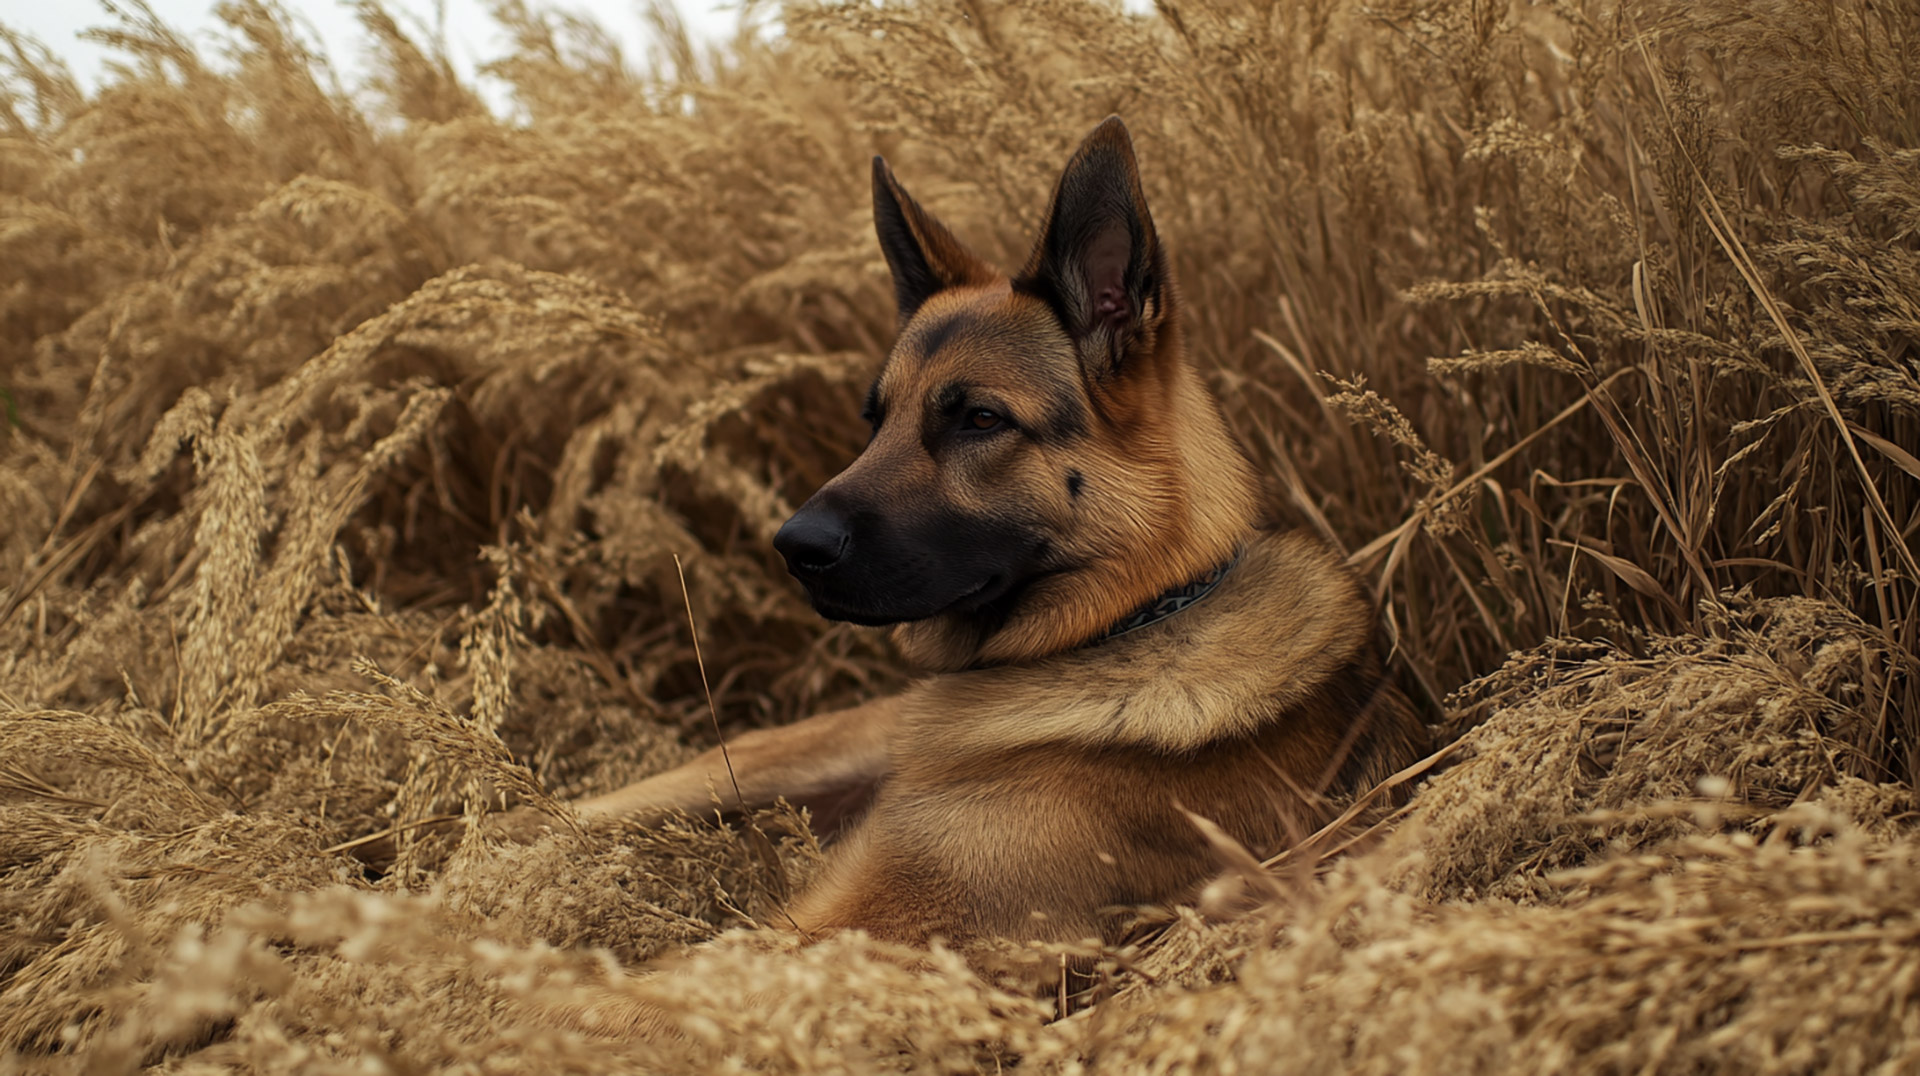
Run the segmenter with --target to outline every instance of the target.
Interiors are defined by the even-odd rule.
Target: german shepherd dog
[[[874,218],[899,305],[899,337],[865,401],[871,444],[783,525],[773,542],[821,616],[866,625],[892,625],[899,650],[931,675],[897,696],[740,737],[719,748],[679,768],[578,805],[585,814],[648,818],[707,810],[737,782],[745,808],[786,800],[836,814],[856,804],[815,881],[790,904],[790,921],[806,933],[849,928],[910,945],[983,939],[1069,941],[1108,934],[1103,908],[1186,901],[1222,869],[1196,814],[1258,856],[1285,849],[1325,821],[1330,799],[1373,786],[1423,755],[1426,731],[1381,667],[1371,600],[1335,554],[1312,534],[1263,528],[1262,486],[1183,346],[1179,297],[1145,201],[1128,130],[1116,116],[1096,128],[1067,163],[1030,259],[1011,279],[974,255],[909,195],[880,157],[873,161]]]

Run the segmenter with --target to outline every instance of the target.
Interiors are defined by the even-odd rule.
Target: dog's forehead
[[[1073,346],[1050,309],[1041,301],[1014,291],[1004,283],[991,287],[952,289],[929,297],[902,332],[877,383],[880,397],[890,403],[914,401],[953,383],[977,385],[1012,394],[1054,396],[1077,393],[1079,373]]]

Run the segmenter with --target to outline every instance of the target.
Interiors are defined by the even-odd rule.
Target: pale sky
[[[85,87],[98,86],[109,51],[76,35],[89,27],[114,25],[114,20],[97,0],[0,0],[0,23],[35,38],[68,63]],[[287,0],[284,6],[305,21],[342,78],[351,88],[361,77],[360,55],[364,38],[349,4],[338,0]],[[480,0],[443,0],[449,55],[462,76],[472,82],[476,66],[504,53],[504,40]],[[642,64],[646,56],[644,23],[640,4],[631,0],[538,0],[531,6],[556,8],[590,16],[617,37],[630,64]],[[217,0],[148,0],[161,19],[199,45],[208,61],[217,60],[220,23],[212,12]],[[731,36],[738,23],[737,4],[719,0],[682,0],[678,9],[696,40],[718,41]],[[436,19],[436,0],[387,0],[386,7],[410,31],[410,17],[431,25]],[[497,92],[485,95],[498,101]]]

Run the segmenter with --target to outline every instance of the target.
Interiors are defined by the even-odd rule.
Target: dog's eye
[[[967,428],[978,431],[985,431],[994,429],[1003,425],[1005,421],[1002,416],[995,412],[984,408],[977,408],[968,412],[963,422]]]

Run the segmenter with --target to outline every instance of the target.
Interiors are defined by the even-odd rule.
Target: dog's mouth
[[[991,603],[1009,589],[1008,577],[1000,574],[991,575],[981,584],[955,601],[948,611],[971,612]]]
[[[890,608],[863,607],[838,601],[822,592],[825,588],[814,585],[806,586],[812,605],[817,613],[826,619],[876,627],[923,620],[953,613],[971,614],[985,608],[1006,594],[1011,588],[1010,577],[997,573],[946,603],[928,602]]]
[[[845,622],[867,627],[884,627],[925,617],[905,617],[878,612],[870,612],[836,604],[815,595],[810,595],[812,605],[816,613],[827,620]]]

